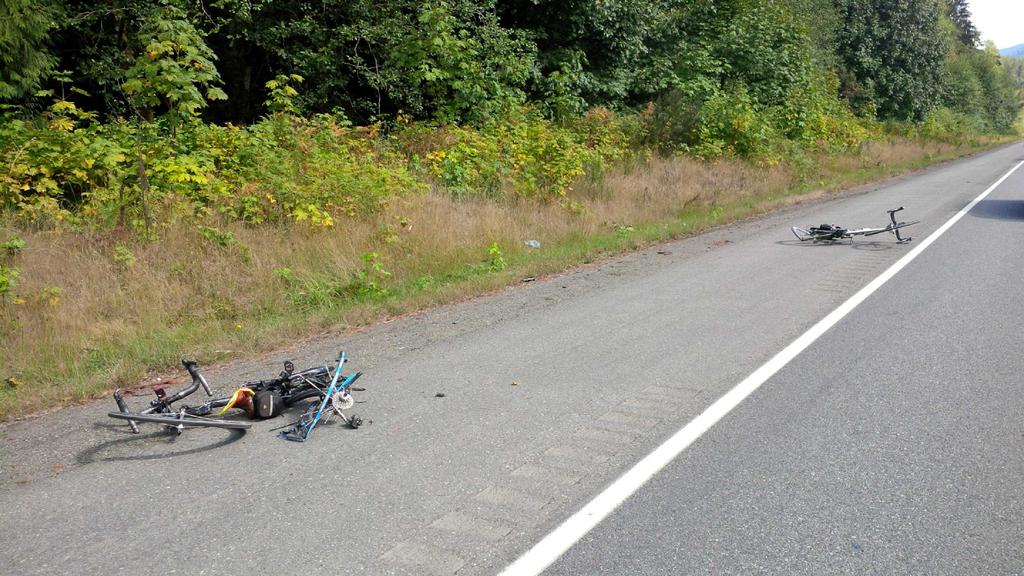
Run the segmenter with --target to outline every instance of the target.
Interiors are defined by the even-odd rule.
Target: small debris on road
[[[446,396],[444,393],[439,392],[435,394],[435,397],[440,398],[442,398]]]
[[[522,283],[527,283],[535,281],[537,279],[534,277],[526,277],[521,280]]]
[[[526,240],[524,243],[527,247],[535,249],[537,249],[541,247],[541,243],[539,241],[535,240]]]
[[[670,251],[666,251],[662,250],[657,252],[658,255],[670,255],[673,253]]]

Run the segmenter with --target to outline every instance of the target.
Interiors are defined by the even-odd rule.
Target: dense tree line
[[[1006,129],[1015,115],[1018,97],[998,57],[979,47],[967,0],[568,0],[450,0],[439,2],[416,0],[42,0],[3,0],[0,10],[0,99],[29,104],[40,89],[72,85],[90,94],[90,106],[110,114],[125,114],[133,102],[124,85],[143,72],[139,62],[178,58],[151,45],[161,30],[178,41],[175,50],[206,52],[213,67],[204,81],[221,86],[227,101],[210,106],[206,116],[213,121],[251,122],[264,113],[265,83],[281,74],[304,77],[299,103],[305,112],[337,112],[363,123],[404,113],[419,118],[473,122],[487,119],[505,107],[532,100],[556,116],[575,113],[592,106],[637,107],[672,93],[683,106],[698,107],[721,90],[745,90],[759,107],[786,101],[799,86],[835,74],[843,100],[858,113],[896,119],[920,119],[939,104],[972,115],[991,129]],[[203,80],[183,77],[178,82]]]

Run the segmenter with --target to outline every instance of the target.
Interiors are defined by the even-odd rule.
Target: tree
[[[837,11],[841,25],[836,37],[842,93],[854,108],[861,113],[876,112],[880,118],[907,119],[920,119],[937,104],[939,95],[936,87],[940,85],[944,59],[949,49],[940,27],[941,12],[937,0],[837,0]]]
[[[50,3],[27,0],[0,0],[0,99],[17,99],[33,94],[56,67],[57,59],[48,49],[48,37],[55,24],[58,10]]]
[[[822,70],[832,70],[837,66],[838,62],[835,51],[839,22],[835,6],[835,0],[789,0],[792,7],[794,18],[798,24],[810,37],[812,41],[814,64]]]
[[[153,38],[152,31],[155,20],[177,20],[192,28],[190,34],[196,34],[207,50],[206,58],[214,54],[205,42],[209,31],[221,23],[210,17],[211,8],[207,9],[204,1],[190,0],[62,0],[63,16],[53,31],[54,54],[59,58],[59,68],[69,72],[68,82],[94,95],[84,102],[88,107],[99,110],[109,116],[125,115],[131,112],[128,100],[123,88],[127,72],[139,63],[138,56],[147,52],[146,45]],[[152,33],[139,35],[145,29]]]
[[[667,28],[670,2],[659,0],[570,0],[562,2],[547,2],[539,0],[505,0],[496,5],[502,27],[523,31],[537,47],[537,69],[532,88],[535,97],[542,97],[552,89],[552,79],[563,84],[587,106],[622,104],[640,94],[650,95],[666,87],[672,72],[668,51],[673,43],[672,31]]]
[[[488,6],[460,16],[449,4],[441,2],[422,6],[409,32],[387,45],[385,67],[396,72],[394,86],[404,88],[407,104],[417,111],[423,111],[444,122],[459,121],[479,122],[494,117],[509,106],[522,103],[526,97],[522,89],[529,75],[533,58],[532,46],[513,33],[499,26],[493,11]]]
[[[1011,72],[1012,66],[999,56],[998,51],[990,41],[983,50],[961,42],[961,30],[951,18],[944,25],[944,31],[952,47],[944,63],[943,76],[939,91],[942,105],[967,117],[976,129],[988,131],[1009,131],[1020,109],[1019,95]]]
[[[986,120],[989,128],[996,131],[1005,132],[1010,130],[1021,109],[1019,94],[1015,88],[1013,80],[1004,67],[995,45],[990,40],[986,45],[984,50],[976,50],[977,58],[976,71],[983,89],[985,96],[983,104]]]
[[[949,17],[955,25],[958,31],[958,40],[966,46],[977,47],[980,41],[980,35],[973,23],[971,19],[971,13],[968,4],[968,0],[946,0],[948,9],[947,13]]]
[[[270,79],[280,74],[297,74],[307,79],[300,100],[303,109],[321,111],[341,110],[358,122],[368,122],[403,111],[416,117],[478,121],[508,103],[520,101],[524,96],[522,90],[533,64],[533,47],[520,33],[501,27],[498,22],[493,0],[453,0],[426,3],[419,0],[274,0],[251,4],[245,0],[224,0],[217,4],[230,13],[239,13],[238,20],[218,32],[218,38],[227,33],[233,34],[236,42],[263,56],[265,67],[260,71]],[[246,11],[227,10],[228,6],[249,5]]]
[[[1001,57],[1001,63],[1005,72],[1016,90],[1020,92],[1024,92],[1024,59],[1015,57]]]
[[[783,105],[794,85],[808,82],[812,69],[812,40],[799,24],[792,10],[783,3],[770,0],[720,0],[713,3],[697,3],[703,6],[714,6],[702,14],[704,21],[716,23],[714,27],[703,32],[702,42],[709,46],[715,59],[722,63],[721,82],[739,83],[748,87],[756,103],[763,106]]]
[[[138,36],[141,51],[125,74],[127,79],[121,86],[147,121],[152,121],[157,107],[163,107],[167,112],[172,126],[196,117],[199,111],[207,106],[208,99],[226,99],[226,94],[217,86],[222,82],[213,61],[217,58],[205,43],[202,34],[185,19],[183,11],[169,4],[154,10],[144,22]]]
[[[125,74],[127,78],[122,85],[136,116],[135,121],[137,161],[138,195],[147,233],[152,225],[148,198],[150,187],[146,158],[148,149],[155,133],[154,120],[158,109],[165,110],[172,136],[181,123],[196,119],[199,111],[207,106],[208,99],[226,99],[226,95],[218,86],[220,78],[213,61],[216,57],[205,43],[201,33],[185,19],[183,11],[169,3],[153,9],[146,17],[137,35],[141,51]]]

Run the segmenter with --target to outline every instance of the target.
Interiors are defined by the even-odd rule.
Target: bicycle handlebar
[[[896,220],[895,213],[900,211],[904,209],[901,205],[899,208],[892,210],[888,210],[887,212],[889,215],[892,223],[891,227],[895,227],[899,224]],[[898,231],[894,232],[899,242],[903,241],[898,232]]]
[[[181,361],[183,365],[192,377],[193,382],[190,387],[175,395],[175,400],[182,398],[192,393],[201,386],[209,397],[213,395],[207,381],[197,368],[197,362],[182,357]]]
[[[197,362],[183,357],[180,361],[192,378],[192,382],[190,386],[176,393],[172,396],[161,401],[167,405],[180,400],[190,395],[202,387],[208,396],[214,396],[207,381],[197,367]],[[326,367],[308,369],[298,373],[284,372],[276,379],[246,382],[243,386],[251,388],[259,388],[268,387],[284,383],[294,378],[321,372],[326,373],[330,370]]]

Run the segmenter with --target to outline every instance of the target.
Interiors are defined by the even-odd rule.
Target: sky
[[[1024,43],[1024,0],[969,0],[968,5],[972,15],[971,19],[975,26],[980,32],[983,40],[992,40],[999,49],[1007,48]]]

